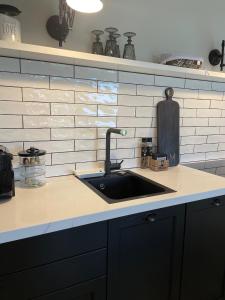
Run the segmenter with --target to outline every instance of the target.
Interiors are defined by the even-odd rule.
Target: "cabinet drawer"
[[[200,210],[209,209],[214,207],[214,208],[222,206],[225,206],[225,196],[220,196],[212,198],[211,198],[198,201],[187,204],[187,210],[190,211],[196,211]]]
[[[90,251],[106,247],[107,243],[107,222],[101,222],[65,230],[30,238],[4,244],[0,246],[0,276],[23,270],[40,265],[50,263],[54,261],[81,254]]]
[[[96,251],[53,263],[13,274],[1,278],[0,283],[0,300],[12,300],[17,299],[24,300],[33,298],[75,285],[82,282],[94,279],[101,276],[105,276],[106,270],[106,249],[96,250]]]
[[[85,300],[106,300],[106,279],[107,278],[103,277],[102,278],[98,278],[98,279],[83,283],[61,290],[36,298],[32,298],[32,300]]]

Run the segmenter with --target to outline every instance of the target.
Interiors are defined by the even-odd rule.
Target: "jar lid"
[[[10,16],[16,16],[20,14],[21,12],[20,10],[13,6],[5,4],[0,4],[0,14],[4,14]]]
[[[142,138],[142,142],[144,143],[148,142],[152,142],[152,138],[150,137],[144,137],[146,138]]]
[[[24,157],[31,157],[42,156],[46,154],[46,151],[44,150],[40,150],[36,148],[32,147],[30,147],[30,148],[24,151],[20,151],[18,154],[19,156]]]

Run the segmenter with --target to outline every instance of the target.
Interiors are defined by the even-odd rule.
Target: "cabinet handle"
[[[149,222],[154,223],[156,220],[157,215],[155,214],[151,214],[146,217],[146,221]]]
[[[221,200],[219,199],[215,199],[212,204],[213,205],[217,207],[221,206],[222,204]]]

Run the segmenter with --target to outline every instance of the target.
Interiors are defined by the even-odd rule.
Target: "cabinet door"
[[[183,273],[181,300],[224,300],[224,294],[225,256],[225,197],[218,197],[220,198],[209,199],[200,201],[187,205],[186,231],[185,238]]]
[[[109,249],[108,257],[109,261],[108,272],[108,300],[123,300],[125,299],[134,300],[140,299],[143,300],[178,300],[179,293],[183,240],[185,205],[173,207],[157,210],[147,213],[143,213],[127,217],[114,220],[109,222]]]
[[[69,288],[62,290],[43,296],[37,298],[33,298],[33,300],[106,300],[106,282],[105,278],[101,278],[92,281],[73,286]]]

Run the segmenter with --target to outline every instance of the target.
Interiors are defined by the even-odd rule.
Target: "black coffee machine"
[[[15,195],[15,194],[14,173],[12,165],[13,156],[5,147],[1,146],[0,147],[0,200],[9,199]]]

